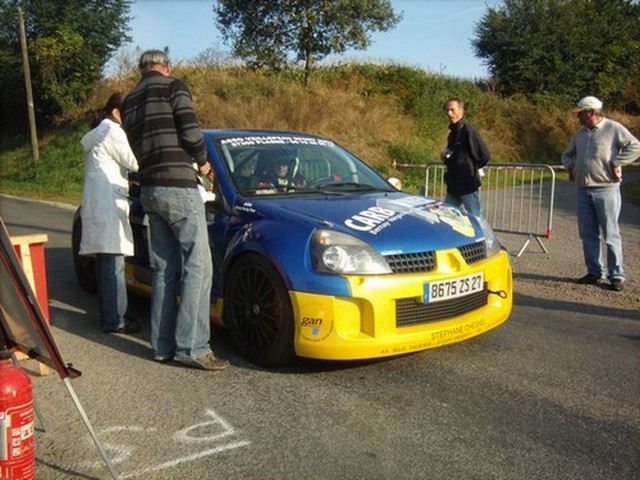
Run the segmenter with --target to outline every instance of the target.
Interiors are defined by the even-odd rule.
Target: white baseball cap
[[[577,112],[585,110],[601,110],[604,104],[597,98],[593,96],[586,96],[578,102],[574,111]]]

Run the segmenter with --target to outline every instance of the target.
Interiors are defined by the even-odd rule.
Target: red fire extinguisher
[[[3,349],[0,353],[0,480],[35,480],[34,418],[32,384],[30,378],[22,369],[11,362],[11,351]]]

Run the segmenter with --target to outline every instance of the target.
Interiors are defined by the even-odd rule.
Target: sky
[[[482,61],[474,56],[470,40],[474,35],[476,25],[482,18],[488,7],[496,7],[500,0],[391,0],[395,12],[403,15],[401,22],[390,31],[373,33],[372,44],[367,50],[351,50],[342,55],[329,57],[333,61],[354,61],[393,62],[451,76],[474,79],[488,77],[488,72]],[[213,0],[133,0],[131,9],[130,35],[133,41],[124,46],[116,56],[126,54],[137,56],[137,47],[141,50],[169,48],[169,56],[174,64],[191,59],[208,50],[225,53],[229,51],[214,23],[213,16]]]

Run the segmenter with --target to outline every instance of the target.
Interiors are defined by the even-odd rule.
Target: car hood
[[[254,198],[251,204],[251,210],[274,220],[283,222],[283,227],[293,227],[292,223],[307,225],[310,231],[316,228],[327,228],[353,235],[366,242],[384,255],[409,253],[461,246],[483,239],[484,235],[477,220],[464,214],[458,209],[429,198],[411,195],[400,192],[376,192],[363,194],[341,196],[283,197],[264,199]]]

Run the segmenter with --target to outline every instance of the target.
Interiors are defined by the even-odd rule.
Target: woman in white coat
[[[135,322],[124,318],[127,308],[127,296],[124,272],[124,256],[130,256],[134,254],[133,236],[129,221],[128,182],[128,171],[138,172],[138,163],[129,145],[125,132],[121,127],[120,106],[124,98],[122,93],[117,92],[110,97],[102,112],[100,123],[83,136],[81,143],[87,154],[84,172],[84,183],[81,212],[82,226],[82,235],[79,254],[95,256],[100,313],[100,323],[102,331],[112,333],[138,333],[141,327]]]

